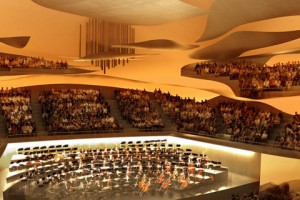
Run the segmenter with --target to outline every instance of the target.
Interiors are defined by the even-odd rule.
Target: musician
[[[141,182],[140,180],[138,187],[139,185],[139,187],[141,191],[146,183],[146,175],[144,174],[141,180]]]
[[[195,165],[192,160],[190,163],[189,161],[188,168],[188,173],[190,174],[194,174],[195,169]]]
[[[190,180],[189,176],[182,182],[181,187],[180,189],[184,189],[187,188],[190,182]]]
[[[201,159],[199,158],[197,158],[197,160],[195,164],[196,168],[200,168],[201,166]]]
[[[143,171],[143,167],[141,161],[138,161],[137,165],[138,171],[138,172],[142,173]]]
[[[166,179],[165,180],[162,184],[161,188],[159,189],[163,189],[165,192],[165,194],[168,188],[171,183],[171,177],[170,176]]]
[[[165,175],[164,176],[164,171],[163,169],[160,175],[159,175],[156,181],[156,188],[163,183]]]
[[[177,178],[178,174],[177,166],[175,165],[172,175],[172,178],[175,179]]]
[[[82,169],[83,165],[83,159],[84,157],[82,153],[79,157],[79,165],[78,169]]]
[[[199,181],[203,180],[204,177],[202,173],[203,173],[203,170],[201,169],[200,168],[197,172],[196,176],[195,177],[196,180]]]
[[[149,190],[149,188],[151,185],[151,180],[149,177],[148,182],[146,182],[142,188],[140,193],[140,197]]]
[[[181,172],[177,180],[177,188],[180,188],[185,179],[185,174],[182,172]]]
[[[151,162],[148,161],[146,166],[147,168],[147,172],[148,174],[152,172],[152,166]]]
[[[167,161],[167,158],[165,162],[165,167],[166,173],[170,173],[171,169],[171,163]]]

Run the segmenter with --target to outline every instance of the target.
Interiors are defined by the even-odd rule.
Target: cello
[[[164,180],[164,176],[165,176],[163,172],[159,175],[159,176],[156,181],[156,189],[158,185],[161,184],[162,184],[163,180]]]
[[[183,189],[187,188],[190,182],[190,178],[188,177],[182,182],[181,189]]]
[[[171,182],[171,178],[170,180],[171,177],[169,177],[169,178],[165,180],[162,184],[161,188],[165,190],[165,194],[166,192],[166,191],[168,188]]]

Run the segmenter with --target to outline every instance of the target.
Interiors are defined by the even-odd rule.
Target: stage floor
[[[31,196],[36,198],[34,199],[54,199],[69,200],[76,199],[85,200],[108,199],[124,199],[136,200],[140,199],[147,200],[175,199],[183,199],[220,191],[230,189],[239,186],[257,182],[258,180],[248,177],[229,172],[228,175],[228,181],[217,182],[212,184],[208,184],[191,188],[191,189],[180,190],[176,190],[171,188],[165,192],[156,190],[153,188],[146,193],[141,196],[140,197],[137,189],[129,192],[130,193],[114,192],[110,192],[105,195],[101,194],[101,195],[87,193],[85,194],[81,193],[81,194],[68,195],[60,198],[55,195],[50,196],[48,192],[45,191],[47,187],[42,188],[30,186],[25,188],[24,186],[20,187],[18,186],[11,190],[11,194],[17,195],[30,194],[35,194]],[[1,177],[9,171],[6,170],[2,170]],[[1,178],[1,187],[3,182],[5,179]]]

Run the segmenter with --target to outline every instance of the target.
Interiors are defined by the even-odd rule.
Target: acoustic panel
[[[18,36],[16,37],[8,37],[0,38],[0,42],[1,42],[7,45],[17,48],[23,48],[28,44],[30,37],[31,36]]]
[[[284,0],[286,1],[278,0],[242,0],[214,0],[209,12],[205,30],[202,35],[198,41],[203,41],[212,39],[220,36],[224,34],[234,28],[240,25],[252,22],[269,19],[286,16],[300,15],[300,0]]]
[[[113,45],[113,47],[119,47],[134,48],[138,48],[155,49],[171,49],[186,50],[193,49],[199,47],[199,45],[181,44],[172,40],[164,39],[158,39],[156,40],[150,40],[134,43],[125,44],[117,45]]]
[[[256,49],[283,43],[300,38],[300,31],[296,31],[280,32],[252,32],[250,31],[236,32],[230,35],[221,41],[204,48],[198,50],[191,54],[191,57],[197,59],[206,59],[223,60],[235,58],[239,56],[243,53],[250,50]]]

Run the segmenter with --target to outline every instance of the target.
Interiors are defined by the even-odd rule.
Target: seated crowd
[[[299,151],[300,149],[300,115],[297,113],[296,112],[293,118],[293,122],[289,124],[286,125],[284,130],[281,135],[279,135],[276,139],[275,143],[275,147],[283,148],[292,150],[296,150]]]
[[[258,193],[251,192],[247,194],[248,193],[246,193],[242,195],[236,194],[232,194],[231,199],[232,200],[258,200],[259,198],[259,197]]]
[[[209,104],[205,101],[200,102],[196,102],[195,99],[184,99],[178,96],[173,96],[168,93],[163,93],[159,90],[155,90],[154,93],[157,100],[162,106],[164,112],[168,114],[168,115],[177,126],[177,129],[183,131],[199,133],[199,131],[204,131],[209,134],[214,134],[217,132],[216,127],[216,120],[214,108]]]
[[[254,63],[242,61],[236,61],[218,65],[215,63],[197,63],[195,67],[195,71],[199,74],[214,74],[217,76],[229,76],[231,80],[238,80],[241,93],[242,91],[245,95],[250,94],[249,91],[253,91],[256,92],[260,91],[281,90],[287,89],[288,90],[294,85],[298,85],[300,82],[300,61],[294,62],[281,63],[277,63],[272,66],[258,66]]]
[[[280,115],[276,115],[268,111],[264,111],[256,108],[252,106],[248,105],[244,102],[233,102],[225,101],[219,103],[217,107],[226,125],[226,133],[230,135],[232,140],[236,141],[253,142],[251,143],[261,142],[265,142],[268,138],[269,133],[274,125],[280,123]]]
[[[52,133],[89,132],[96,132],[106,130],[119,130],[120,128],[115,118],[110,115],[110,108],[107,102],[105,102],[99,90],[87,89],[62,89],[60,90],[54,89],[50,90],[46,90],[41,93],[39,97],[39,100],[42,106],[42,117],[47,127],[50,134]]]
[[[30,104],[31,98],[31,94],[30,90],[20,88],[7,90],[2,88],[0,91],[0,104],[2,113],[6,121],[6,128],[8,136],[24,136],[31,135],[36,132],[36,125],[32,118],[32,112]]]
[[[34,57],[14,56],[0,56],[0,70],[8,70],[8,71],[12,68],[34,68],[53,69],[67,69],[68,67],[68,63],[65,61],[55,61],[57,62],[45,60],[44,58]]]
[[[163,128],[164,124],[160,115],[155,109],[154,105],[151,101],[149,96],[146,91],[136,90],[132,90],[127,89],[127,90],[115,90],[115,96],[119,104],[120,109],[123,117],[131,123],[132,123],[134,127],[142,129],[155,130]]]

